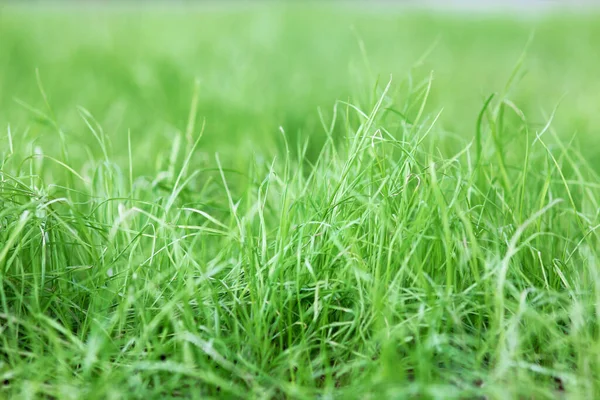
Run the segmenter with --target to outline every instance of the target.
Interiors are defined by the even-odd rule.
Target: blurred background
[[[202,151],[208,156],[231,145],[250,156],[255,149],[277,155],[279,125],[292,137],[309,137],[316,150],[323,135],[318,111],[328,118],[336,100],[348,101],[367,110],[382,86],[392,77],[396,99],[409,114],[417,111],[423,82],[434,77],[425,112],[436,113],[443,109],[438,125],[441,135],[450,139],[439,143],[440,151],[453,151],[472,138],[478,114],[486,97],[502,91],[518,66],[509,95],[535,129],[541,128],[558,105],[554,126],[562,137],[581,145],[589,158],[599,156],[600,92],[600,18],[593,1],[401,1],[367,0],[346,2],[176,1],[122,3],[113,1],[53,2],[33,1],[2,3],[0,15],[0,124],[3,130],[10,124],[12,132],[51,150],[57,146],[55,130],[33,109],[48,110],[73,143],[80,143],[81,161],[96,151],[77,107],[88,109],[112,140],[114,157],[124,160],[127,131],[131,132],[140,169],[154,168],[156,160],[146,154],[185,130],[195,81],[200,83],[198,115],[207,119]],[[47,96],[48,105],[40,91],[40,82]],[[247,159],[243,153],[233,163]]]

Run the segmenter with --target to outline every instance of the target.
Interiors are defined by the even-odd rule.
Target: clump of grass
[[[0,207],[0,375],[3,396],[70,398],[181,397],[333,398],[486,397],[554,397],[593,398],[598,389],[600,280],[598,267],[598,177],[573,145],[562,144],[549,123],[540,130],[532,128],[521,111],[504,95],[489,99],[473,125],[474,139],[461,142],[464,149],[449,158],[436,148],[450,140],[436,123],[438,115],[423,112],[432,83],[429,78],[421,83],[377,85],[372,102],[361,107],[339,101],[321,115],[325,141],[318,154],[308,154],[308,137],[300,135],[292,142],[284,127],[280,128],[280,153],[256,155],[244,170],[231,169],[219,156],[200,157],[204,125],[196,119],[198,90],[194,96],[186,132],[176,135],[152,174],[138,174],[129,139],[129,163],[113,162],[110,140],[88,110],[78,112],[101,151],[76,170],[68,161],[75,148],[54,118],[49,102],[46,110],[31,110],[55,130],[61,155],[46,154],[23,132],[7,131],[1,164]]]

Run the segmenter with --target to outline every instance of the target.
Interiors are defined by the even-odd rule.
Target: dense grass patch
[[[123,11],[7,8],[1,16],[0,73],[2,137],[0,188],[0,393],[4,396],[60,398],[170,398],[174,397],[291,398],[593,398],[600,387],[600,271],[598,263],[599,185],[596,162],[598,81],[593,79],[599,55],[593,48],[599,25],[597,17],[569,15],[520,20],[513,17],[429,15],[337,8],[254,8],[243,12],[219,9]]]

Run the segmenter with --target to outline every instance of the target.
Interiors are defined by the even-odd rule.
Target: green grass
[[[221,7],[123,9],[7,6],[0,10],[0,281],[0,397],[11,398],[345,398],[595,398],[600,391],[600,309],[598,133],[600,16],[567,14],[534,16],[432,14],[337,4],[317,7],[247,6],[237,10]]]

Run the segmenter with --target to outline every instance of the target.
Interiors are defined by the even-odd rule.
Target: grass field
[[[264,5],[124,8],[4,5],[0,14],[0,398],[118,399],[123,398],[393,399],[412,398],[508,399],[595,398],[600,394],[600,284],[599,235],[600,15],[594,13],[525,15],[434,13],[340,4],[285,6]]]

